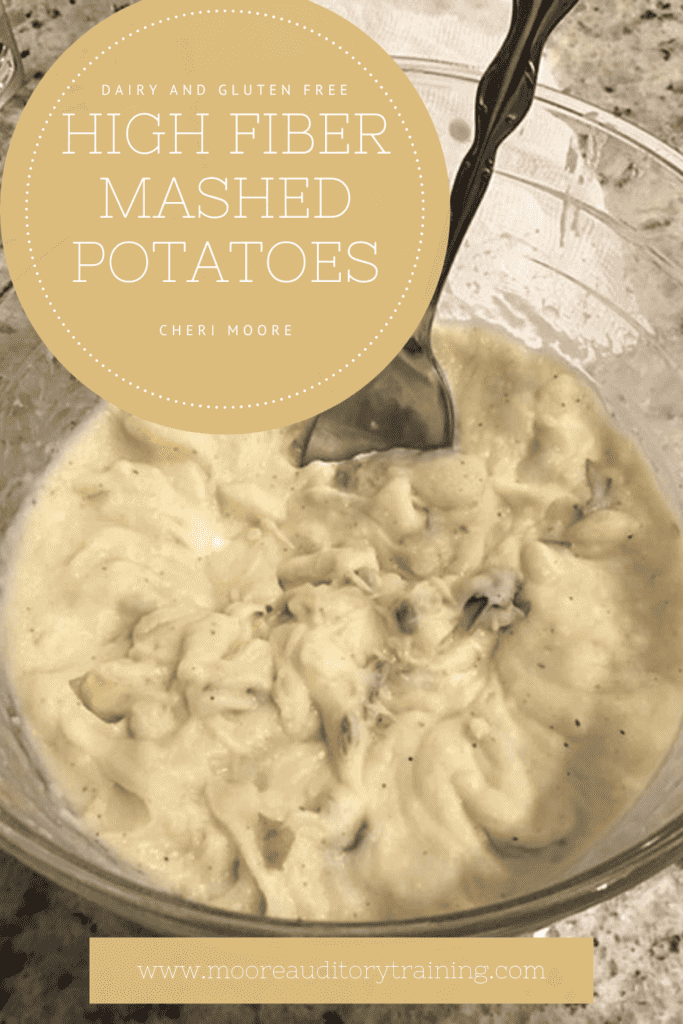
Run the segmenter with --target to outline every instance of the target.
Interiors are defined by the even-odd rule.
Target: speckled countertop
[[[595,948],[595,1003],[585,1006],[431,1006],[399,1007],[307,1006],[276,1007],[230,1006],[97,1007],[88,1004],[87,943],[90,935],[143,935],[142,930],[49,883],[12,859],[0,853],[0,1024],[76,1024],[83,1021],[113,1024],[168,1021],[243,1024],[272,1024],[291,1021],[303,1024],[407,1024],[420,1021],[448,1024],[555,1024],[572,1020],[579,1024],[677,1024],[683,1023],[683,869],[676,864],[628,893],[546,930],[549,936],[593,935]],[[555,33],[548,48],[549,66],[559,87],[635,123],[683,152],[683,0],[582,0]],[[28,84],[0,113],[0,149],[4,151],[29,90],[70,42],[125,3],[105,0],[5,0],[22,56]],[[478,19],[500,15],[502,0],[393,0],[398,8],[415,9],[420,2],[428,13],[461,8]],[[0,262],[0,332],[11,332],[26,323],[5,268]]]

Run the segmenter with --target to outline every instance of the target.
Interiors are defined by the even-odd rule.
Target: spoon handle
[[[513,0],[512,22],[501,48],[482,78],[477,91],[474,141],[459,169],[451,191],[449,235],[443,267],[431,300],[416,330],[397,356],[375,379],[350,398],[313,419],[301,447],[300,466],[317,459],[329,461],[351,457],[359,453],[403,447],[422,449],[449,447],[455,442],[456,417],[449,389],[431,348],[431,331],[438,300],[461,243],[488,187],[498,146],[519,124],[531,107],[542,48],[553,28],[579,0]]]
[[[451,192],[451,218],[445,260],[430,306],[431,311],[435,310],[440,294],[462,240],[480,204],[491,179],[497,149],[519,124],[530,109],[537,80],[541,52],[550,33],[562,18],[574,7],[578,0],[514,0],[510,28],[501,48],[481,79],[477,91],[475,113],[475,138],[457,173]]]

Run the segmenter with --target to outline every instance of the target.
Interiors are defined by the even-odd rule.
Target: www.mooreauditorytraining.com
[[[374,982],[381,985],[387,977],[396,981],[405,980],[433,980],[473,981],[481,985],[491,980],[546,980],[542,965],[471,965],[442,964],[412,965],[403,964],[373,965],[349,965],[342,962],[325,961],[319,965],[248,965],[212,965],[138,966],[143,978],[171,980],[182,977],[186,980],[254,981],[259,980],[349,980]]]

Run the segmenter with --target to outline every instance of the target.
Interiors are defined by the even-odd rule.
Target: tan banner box
[[[316,938],[94,938],[90,940],[90,1003],[261,1004],[396,1004],[527,1003],[544,1004],[589,1003],[593,1002],[593,942],[591,938],[441,939]]]

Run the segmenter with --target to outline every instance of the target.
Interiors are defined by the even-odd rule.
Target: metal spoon
[[[338,461],[362,453],[398,447],[425,450],[452,446],[455,440],[456,420],[451,394],[431,348],[431,332],[438,300],[461,243],[490,182],[497,148],[522,120],[531,106],[537,78],[541,51],[551,31],[578,0],[514,0],[510,28],[500,50],[479,83],[476,99],[475,138],[458,171],[451,192],[451,214],[448,242],[442,271],[428,308],[409,341],[387,367],[365,387],[341,403],[318,415],[313,421],[301,447],[301,466],[315,460]]]

